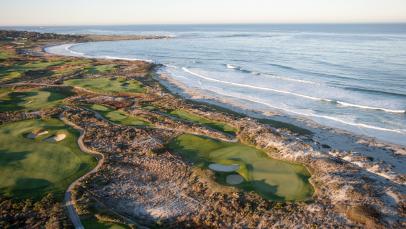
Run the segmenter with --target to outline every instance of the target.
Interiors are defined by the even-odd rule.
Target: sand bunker
[[[45,140],[45,141],[50,142],[58,142],[64,140],[66,138],[66,134],[58,134],[56,135]]]
[[[33,132],[27,135],[27,138],[31,139],[35,139],[40,136],[43,135],[48,134],[49,132],[45,130],[46,131],[41,131]]]
[[[210,164],[209,167],[212,170],[218,172],[233,172],[239,169],[241,167],[237,164],[230,165],[214,164]]]
[[[240,184],[244,181],[243,177],[237,174],[232,174],[234,175],[228,175],[226,178],[226,182],[231,185],[235,185]]]

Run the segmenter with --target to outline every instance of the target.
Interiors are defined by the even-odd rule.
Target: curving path
[[[68,211],[69,218],[70,218],[73,224],[76,229],[85,229],[81,222],[78,214],[77,213],[72,200],[72,190],[78,185],[79,185],[82,180],[92,174],[96,173],[100,167],[101,167],[105,160],[104,155],[96,151],[90,149],[85,146],[83,142],[85,131],[80,127],[64,118],[62,113],[59,117],[65,124],[72,127],[80,132],[80,136],[77,141],[81,151],[94,155],[95,155],[98,160],[97,166],[90,171],[79,178],[71,184],[68,188],[65,193],[64,199],[65,205]]]

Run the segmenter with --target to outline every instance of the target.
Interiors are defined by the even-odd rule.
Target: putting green
[[[29,91],[19,92],[11,92],[0,97],[0,112],[12,111],[25,110],[31,111],[45,108],[49,108],[60,104],[64,98],[68,97],[74,94],[70,89],[64,88],[50,88],[46,89],[41,89]]]
[[[95,92],[106,93],[141,93],[145,91],[141,83],[135,80],[126,80],[125,78],[119,77],[114,79],[110,78],[100,77],[102,78],[97,78],[75,79],[69,80],[64,82],[65,85],[81,87]]]
[[[227,185],[226,180],[227,176],[233,174],[239,174],[244,178],[244,182],[235,186],[243,189],[247,191],[255,191],[266,199],[290,201],[299,200],[306,200],[312,197],[313,189],[309,182],[310,174],[307,169],[303,166],[273,159],[269,157],[263,152],[252,147],[236,143],[220,142],[212,139],[186,134],[178,137],[171,141],[168,146],[171,150],[179,154],[187,160],[194,163],[194,165],[204,168],[208,168],[209,164],[214,163],[229,165],[237,164],[241,167],[235,172],[228,173],[224,172],[216,172],[216,178],[219,183]]]
[[[222,122],[213,121],[200,116],[186,111],[184,110],[176,110],[169,113],[172,115],[174,115],[182,119],[183,119],[196,123],[207,126],[214,129],[230,134],[235,134],[236,130],[236,129]]]
[[[143,126],[150,125],[150,123],[145,121],[141,119],[130,115],[124,111],[120,110],[114,110],[108,107],[102,105],[96,104],[92,104],[94,105],[89,106],[89,108],[101,114],[105,118],[113,122],[121,125],[134,126]]]
[[[16,198],[31,198],[36,199],[40,198],[49,192],[53,192],[60,197],[66,189],[71,183],[96,165],[96,160],[91,156],[81,151],[77,144],[78,132],[64,125],[64,123],[57,119],[51,119],[47,120],[30,120],[22,121],[6,124],[0,126],[0,193],[4,195]],[[66,134],[67,137],[62,141],[55,143],[46,142],[42,140],[60,133]],[[27,134],[39,130],[46,130],[50,133],[38,137],[35,139],[30,139],[26,137]]]

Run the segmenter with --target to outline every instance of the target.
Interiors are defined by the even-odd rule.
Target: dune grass
[[[37,199],[43,196],[47,193],[52,192],[61,198],[65,190],[73,181],[88,171],[96,165],[96,160],[91,156],[81,151],[77,144],[78,132],[64,125],[64,123],[56,119],[51,119],[47,120],[30,120],[22,121],[6,124],[0,126],[0,193],[14,198],[30,198]],[[63,133],[67,135],[65,139],[56,143],[51,143],[42,140],[59,133]],[[27,139],[26,134],[40,130],[46,130],[50,133],[38,137],[37,139]]]
[[[311,135],[314,133],[309,130],[292,124],[291,124],[283,122],[270,119],[261,119],[258,121],[264,124],[267,124],[275,128],[286,129],[294,133],[301,135]]]
[[[45,108],[49,108],[61,104],[62,100],[74,94],[69,88],[45,88],[43,89],[36,89],[29,91],[23,91],[11,92],[4,94],[0,97],[0,112],[25,110],[30,111],[38,110]]]
[[[101,74],[105,73],[109,73],[114,71],[116,69],[116,65],[112,64],[107,64],[109,65],[102,65],[90,66],[85,68],[85,73],[90,74],[96,74],[101,73]]]
[[[206,118],[181,109],[180,109],[170,112],[170,114],[178,117],[179,118],[203,125],[211,128],[217,130],[230,134],[234,134],[237,130],[229,125],[225,123],[216,121],[210,120]]]
[[[102,222],[93,217],[89,218],[81,219],[81,221],[85,229],[124,229],[131,228],[125,225],[114,223]]]
[[[303,166],[273,159],[269,157],[263,152],[252,147],[237,143],[232,143],[222,142],[203,137],[185,134],[178,137],[171,141],[168,145],[169,149],[179,154],[186,160],[201,168],[208,168],[209,163],[217,163],[227,165],[237,164],[241,167],[235,172],[228,173],[216,172],[216,178],[219,183],[227,185],[225,181],[227,175],[238,173],[244,178],[244,182],[235,186],[247,191],[254,191],[266,198],[271,200],[288,201],[297,201],[306,200],[310,198],[313,192],[313,188],[308,181],[310,175],[307,169]]]
[[[0,50],[0,60],[4,60],[14,56],[9,50],[1,50],[1,47]]]
[[[127,80],[123,77],[113,78],[108,78],[103,77],[99,78],[75,79],[64,81],[65,85],[81,87],[95,92],[104,93],[140,93],[145,92],[145,89],[139,81],[133,80]]]
[[[115,110],[105,106],[97,104],[93,104],[87,107],[101,114],[105,118],[113,122],[121,125],[134,126],[146,126],[151,125],[150,123],[142,119],[129,115],[129,114],[122,110]]]

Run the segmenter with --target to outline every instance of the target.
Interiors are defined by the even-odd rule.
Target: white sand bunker
[[[243,177],[237,174],[232,174],[234,175],[228,175],[226,178],[226,182],[231,185],[235,185],[240,184],[244,181]]]
[[[47,139],[44,141],[51,142],[58,142],[64,140],[66,138],[66,134],[65,134],[61,133],[63,134],[58,134]]]
[[[230,165],[214,164],[210,164],[209,167],[212,170],[218,172],[233,172],[239,169],[241,167],[237,164]]]
[[[27,135],[27,138],[31,139],[35,139],[40,136],[43,135],[45,135],[49,133],[48,131],[44,130],[42,131],[38,131],[30,133]]]

